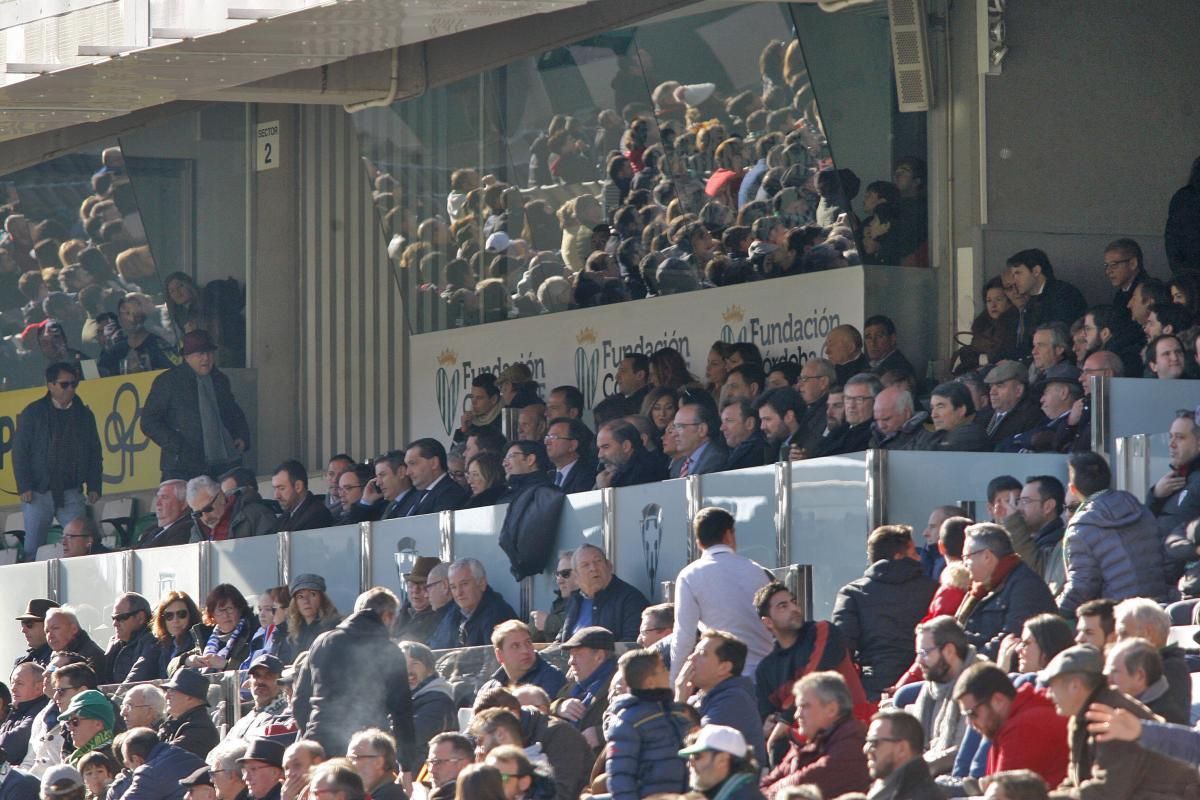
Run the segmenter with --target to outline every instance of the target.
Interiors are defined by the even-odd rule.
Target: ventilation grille
[[[928,111],[931,105],[932,85],[929,64],[925,8],[923,0],[889,0],[888,4],[893,61],[899,110],[903,112],[917,112]]]

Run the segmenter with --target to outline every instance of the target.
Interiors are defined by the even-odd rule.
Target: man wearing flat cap
[[[185,792],[183,800],[218,800],[209,767],[206,765],[199,768],[178,782]]]
[[[27,662],[35,662],[44,667],[48,664],[53,652],[46,639],[45,626],[45,615],[50,609],[59,607],[59,603],[43,598],[28,600],[25,612],[15,618],[21,625],[22,633],[28,646],[26,654],[17,658],[14,665]]]
[[[93,689],[76,694],[59,717],[59,722],[64,725],[70,737],[74,749],[66,758],[66,763],[74,767],[78,767],[79,761],[90,752],[101,751],[110,758],[114,758],[112,747],[115,712],[112,704],[104,694]]]
[[[248,670],[248,682],[254,705],[253,710],[245,714],[230,730],[227,737],[247,740],[262,735],[267,725],[286,710],[288,701],[279,682],[284,669],[282,662],[275,656],[268,653],[261,653],[252,662]]]
[[[251,740],[245,756],[237,760],[242,772],[244,781],[253,800],[279,800],[281,793],[281,786],[283,778],[283,758],[286,748],[281,742],[265,738],[256,738]]]
[[[181,668],[161,687],[166,691],[167,717],[162,726],[160,736],[163,741],[193,753],[203,759],[221,739],[209,715],[208,700],[209,681],[194,668]]]
[[[182,340],[183,363],[164,372],[154,380],[142,411],[141,422],[142,432],[161,448],[160,468],[163,480],[174,479],[188,480],[201,474],[219,475],[241,464],[243,453],[250,447],[250,429],[245,415],[233,395],[228,377],[215,366],[215,345],[207,332],[196,330],[185,334]]]
[[[397,638],[402,641],[428,642],[450,608],[449,602],[440,609],[434,609],[428,588],[429,574],[432,569],[442,563],[439,558],[427,556],[419,556],[413,566],[412,571],[403,575],[406,589],[407,599],[397,618],[396,627]]]
[[[1070,759],[1066,778],[1051,796],[1058,798],[1086,797],[1090,800],[1125,800],[1129,798],[1200,798],[1200,787],[1194,767],[1143,748],[1134,742],[1114,741],[1099,741],[1088,732],[1085,714],[1091,704],[1101,704],[1113,709],[1124,709],[1140,719],[1155,719],[1155,715],[1143,704],[1108,686],[1104,673],[1104,656],[1090,645],[1078,645],[1060,651],[1038,675],[1038,682],[1046,686],[1060,716],[1067,717]]]
[[[994,447],[1016,435],[1028,430],[1045,421],[1045,418],[1031,394],[1027,384],[1028,369],[1017,361],[1004,360],[995,364],[983,379],[989,390],[990,409],[977,414],[976,422],[984,427],[988,439]]]
[[[552,713],[572,723],[582,734],[595,752],[603,745],[602,720],[608,705],[609,689],[616,672],[615,638],[608,629],[597,626],[589,626],[579,630],[561,646],[568,654],[569,669],[567,682],[552,705]]]

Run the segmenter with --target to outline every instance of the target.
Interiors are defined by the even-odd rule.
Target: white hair
[[[186,502],[188,482],[180,479],[172,479],[160,483],[159,488],[170,488],[177,499],[182,502]]]
[[[1136,597],[1121,601],[1114,607],[1114,615],[1117,634],[1120,640],[1139,636],[1148,640],[1158,647],[1164,647],[1167,643],[1171,626],[1170,617],[1164,609],[1155,602],[1147,598]]]
[[[211,770],[239,770],[237,761],[245,756],[248,746],[244,740],[230,738],[222,741],[209,752],[206,761]]]
[[[486,579],[487,575],[485,567],[478,559],[470,558],[462,558],[454,561],[450,566],[447,574],[456,570],[469,569],[473,577],[477,579]]]
[[[80,625],[77,610],[72,606],[64,605],[59,607],[49,609],[45,616],[45,623],[49,623],[52,617],[63,616],[69,618],[78,628]]]
[[[126,695],[129,700],[148,706],[154,713],[156,720],[161,720],[165,717],[166,701],[165,693],[156,686],[149,684],[138,684],[131,688]]]
[[[186,499],[189,504],[193,501],[198,493],[202,491],[212,494],[214,497],[221,492],[220,485],[211,478],[205,475],[201,475],[191,479],[187,482],[186,489]]]

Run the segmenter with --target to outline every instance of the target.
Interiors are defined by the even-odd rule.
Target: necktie
[[[420,509],[429,493],[429,489],[421,492],[417,499],[410,508],[405,516],[413,516],[423,512]]]
[[[691,461],[690,457],[684,461],[684,462],[681,466],[679,477],[685,477],[689,474]]]
[[[560,471],[556,471],[555,475],[554,484],[557,487],[561,487],[564,481],[564,474]]]
[[[986,433],[990,437],[997,430],[1004,417],[1006,412],[998,412],[993,415],[991,422],[990,420]]]

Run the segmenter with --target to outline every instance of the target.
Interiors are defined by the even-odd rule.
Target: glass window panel
[[[774,464],[760,467],[722,473],[713,473],[701,476],[702,506],[718,506],[732,513],[735,521],[738,553],[768,568],[782,565],[778,564],[777,530],[775,522],[776,500]]]
[[[359,595],[361,552],[360,529],[358,525],[346,525],[321,530],[296,532],[291,534],[291,567],[290,574],[293,579],[300,574],[313,573],[325,578],[329,596],[343,617],[352,613],[354,602]]]

